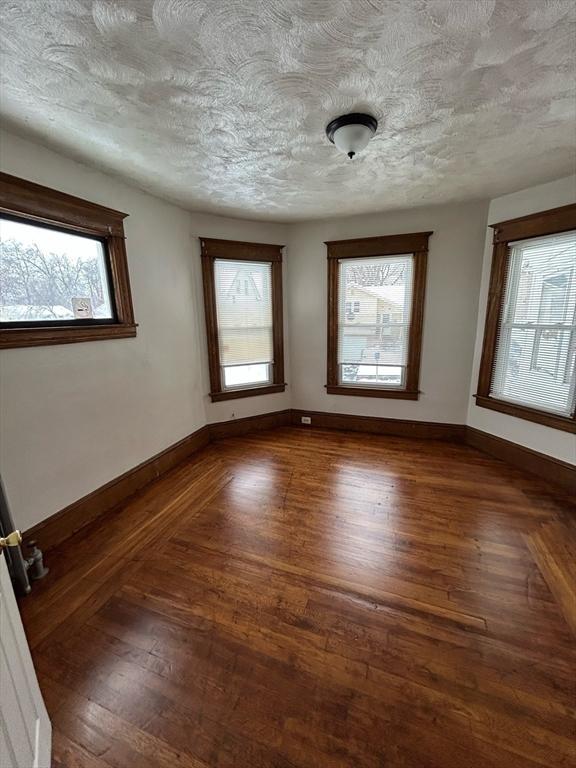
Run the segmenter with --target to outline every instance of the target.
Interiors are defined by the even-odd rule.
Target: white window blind
[[[541,410],[568,416],[574,414],[575,402],[576,312],[576,230],[565,233],[510,243],[510,254],[492,378],[491,396]]]
[[[272,271],[270,263],[264,262],[235,261],[227,259],[216,259],[214,265],[220,365],[222,370],[222,382],[225,389],[268,384],[272,382],[273,350],[272,307]]]
[[[412,305],[414,265],[414,254],[401,254],[391,256],[345,259],[339,261],[338,352],[339,382],[346,385],[389,388],[405,388]]]

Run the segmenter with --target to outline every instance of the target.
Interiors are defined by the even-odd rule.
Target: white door
[[[0,550],[0,768],[50,768],[51,758],[51,726],[39,687],[4,556]]]

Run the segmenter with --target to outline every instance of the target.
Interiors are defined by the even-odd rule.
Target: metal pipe
[[[27,595],[31,590],[30,583],[27,572],[27,564],[22,554],[21,547],[18,545],[7,547],[3,550],[7,559],[8,569],[18,595]],[[0,476],[0,535],[7,538],[15,529],[15,525],[10,510],[2,479]]]

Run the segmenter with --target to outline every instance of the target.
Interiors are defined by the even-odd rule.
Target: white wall
[[[463,205],[441,206],[305,223],[293,227],[290,244],[289,301],[293,395],[293,408],[372,416],[465,424],[468,397],[468,388],[476,324],[476,314],[487,209],[487,203],[477,202]],[[327,259],[324,241],[434,230],[430,239],[420,386],[422,393],[418,401],[326,395]]]
[[[7,134],[0,135],[0,160],[4,171],[129,213],[125,223],[129,269],[138,335],[133,339],[108,340],[88,343],[4,350],[0,354],[0,467],[17,526],[26,529],[201,427],[208,421],[287,408],[289,394],[266,396],[233,402],[233,406],[209,403],[207,366],[198,235],[284,243],[286,227],[191,214],[35,144]]]
[[[570,463],[576,464],[576,436],[541,425],[476,406],[474,396],[476,391],[483,338],[487,299],[493,247],[492,242],[493,230],[488,228],[485,234],[485,244],[474,356],[472,370],[468,414],[468,425]],[[557,181],[530,188],[492,200],[488,212],[488,223],[491,224],[576,202],[576,176],[570,176]]]

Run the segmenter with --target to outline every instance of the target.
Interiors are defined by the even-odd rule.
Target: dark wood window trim
[[[395,399],[419,400],[419,382],[428,249],[429,238],[433,232],[415,233],[327,242],[328,270],[328,332],[327,393],[350,396],[390,398]],[[406,253],[414,254],[414,277],[412,313],[408,346],[408,357],[406,375],[406,386],[402,389],[390,389],[348,386],[340,383],[338,379],[338,264],[341,259],[362,258],[372,256],[389,256]]]
[[[576,433],[576,414],[571,417],[559,415],[498,399],[490,395],[496,351],[498,329],[500,325],[510,251],[509,244],[514,241],[555,234],[576,229],[576,203],[493,224],[494,236],[493,241],[494,245],[482,352],[477,391],[475,397],[476,405],[485,408],[560,430]]]
[[[267,394],[283,392],[286,387],[284,380],[283,317],[282,276],[282,245],[241,242],[200,237],[201,247],[202,268],[210,382],[210,395],[212,402],[251,397]],[[273,363],[273,383],[268,385],[225,390],[222,385],[217,321],[214,270],[214,263],[216,259],[242,260],[271,263],[272,280]]]
[[[91,235],[101,240],[105,247],[109,267],[111,296],[114,303],[116,319],[108,323],[88,324],[33,325],[15,328],[3,326],[0,330],[0,348],[8,348],[38,346],[134,337],[136,332],[126,256],[123,220],[127,214],[0,172],[0,212],[28,223],[43,223],[71,233]]]

